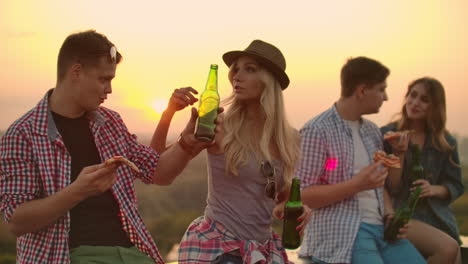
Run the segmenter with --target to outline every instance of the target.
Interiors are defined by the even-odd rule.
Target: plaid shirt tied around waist
[[[272,238],[263,243],[253,240],[239,240],[220,223],[203,216],[194,220],[188,228],[180,244],[178,264],[199,263],[212,263],[218,256],[235,250],[239,250],[245,264],[261,263],[262,264],[277,264],[288,263],[288,259],[278,234],[272,232]]]

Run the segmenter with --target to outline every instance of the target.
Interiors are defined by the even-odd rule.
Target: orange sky
[[[407,84],[413,79],[427,75],[438,78],[445,85],[448,105],[448,129],[460,135],[468,136],[467,116],[468,78],[466,72],[468,61],[467,1],[397,0],[380,1],[370,0],[329,0],[265,1],[99,1],[83,0],[78,2],[57,0],[27,1],[0,0],[0,58],[3,64],[0,74],[0,130],[4,130],[16,119],[36,104],[47,90],[55,85],[56,58],[60,46],[67,34],[91,28],[105,34],[116,44],[124,59],[118,68],[117,76],[113,84],[114,92],[104,105],[120,112],[131,131],[138,134],[151,134],[159,119],[161,109],[175,88],[189,86],[202,90],[205,84],[210,63],[220,64],[220,93],[223,98],[231,92],[226,76],[227,70],[220,57],[226,51],[245,48],[253,39],[258,38],[274,44],[282,50],[287,59],[287,71],[292,83],[285,93],[286,107],[291,123],[298,129],[309,119],[332,105],[339,95],[339,70],[348,57],[363,55],[377,59],[390,68],[392,72],[388,80],[389,101],[384,104],[380,113],[367,117],[383,126],[400,108]],[[176,115],[172,131],[177,133],[188,118],[188,111],[183,111]]]

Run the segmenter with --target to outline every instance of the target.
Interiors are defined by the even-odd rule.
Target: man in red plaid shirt
[[[115,263],[164,263],[153,240],[139,215],[133,182],[137,178],[148,184],[169,185],[194,155],[209,144],[195,141],[193,134],[197,112],[193,108],[192,117],[178,142],[167,149],[161,155],[157,152],[159,136],[156,132],[150,147],[138,143],[135,136],[130,134],[118,113],[100,106],[112,91],[111,83],[121,56],[114,45],[102,34],[90,30],[68,36],[59,51],[57,81],[56,87],[47,92],[38,105],[12,124],[0,141],[0,208],[10,229],[17,237],[17,263],[24,263]],[[197,93],[191,88],[177,89],[173,96],[170,111],[174,112],[194,103],[196,100],[191,93]],[[103,162],[115,156],[123,156],[135,164],[139,172],[119,163],[107,164]]]

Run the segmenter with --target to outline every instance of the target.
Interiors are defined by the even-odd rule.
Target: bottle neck
[[[420,186],[417,186],[415,190],[411,192],[408,202],[408,206],[414,211],[416,207],[416,205],[419,199],[420,193],[421,195],[422,190]]]
[[[412,165],[414,166],[422,164],[421,163],[421,152],[418,146],[419,145],[414,144],[411,146],[411,150],[412,158],[411,156],[412,161]]]
[[[412,145],[411,148],[411,154],[410,173],[411,179],[414,181],[420,179],[424,179],[424,170],[422,166],[421,159],[421,153],[419,147],[416,145]]]
[[[209,74],[205,89],[205,90],[216,91],[218,90],[217,85],[217,68],[211,68]]]
[[[299,179],[295,178],[294,178],[292,182],[291,191],[290,190],[289,200],[287,201],[292,202],[301,202],[300,185]]]

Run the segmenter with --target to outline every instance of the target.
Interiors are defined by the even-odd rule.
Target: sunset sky
[[[92,28],[108,36],[125,58],[118,68],[111,95],[104,105],[119,112],[132,132],[143,135],[152,133],[173,90],[180,87],[191,86],[200,91],[204,88],[210,64],[219,64],[219,84],[221,97],[226,97],[231,91],[227,78],[227,68],[220,58],[225,51],[244,49],[253,39],[261,39],[274,44],[282,50],[286,58],[291,85],[285,92],[286,108],[291,124],[298,129],[309,119],[330,107],[339,98],[339,70],[348,57],[365,56],[377,59],[391,69],[388,84],[389,101],[385,102],[380,113],[368,117],[380,126],[386,124],[400,108],[407,85],[411,80],[424,76],[434,76],[445,85],[448,108],[448,129],[459,135],[468,136],[468,17],[468,0],[435,1],[431,0],[390,0],[386,1],[366,0],[354,0],[226,1],[137,1],[97,1],[87,0],[75,1],[55,0],[30,1],[0,0],[0,58],[3,65],[0,72],[0,130],[5,130],[11,123],[36,104],[55,83],[57,53],[64,39],[71,33]],[[184,110],[176,115],[172,132],[178,133],[188,118],[189,112]]]

